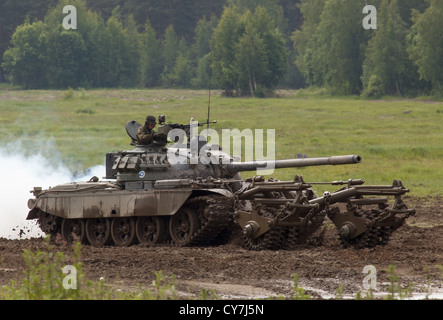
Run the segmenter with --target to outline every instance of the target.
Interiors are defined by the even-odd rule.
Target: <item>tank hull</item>
[[[58,192],[51,192],[43,195],[36,200],[35,204],[31,209],[29,218],[33,218],[33,212],[40,210],[49,214],[62,218],[70,219],[87,218],[106,218],[121,217],[144,216],[169,216],[175,214],[192,193],[192,189],[188,188],[173,190],[102,190],[90,192],[91,191],[76,191],[73,184],[72,191]]]
[[[47,234],[56,237],[58,233],[68,243],[79,241],[96,246],[112,244],[122,246],[130,245],[137,242],[148,245],[153,245],[170,240],[178,246],[195,245],[207,245],[219,240],[217,236],[228,230],[233,220],[233,202],[234,194],[227,189],[219,188],[217,184],[197,182],[185,179],[160,180],[153,183],[135,183],[123,189],[115,182],[79,182],[60,185],[46,190],[34,189],[35,198],[29,200],[28,205],[30,210],[27,219],[37,219],[41,229]]]

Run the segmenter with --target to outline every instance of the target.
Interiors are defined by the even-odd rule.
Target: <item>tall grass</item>
[[[361,178],[372,184],[388,184],[399,177],[413,194],[419,196],[440,194],[443,189],[443,146],[443,102],[405,99],[365,100],[348,97],[333,97],[326,95],[279,91],[279,97],[266,99],[246,98],[225,98],[215,91],[211,98],[210,118],[218,123],[210,126],[220,132],[224,129],[276,129],[275,149],[277,158],[292,158],[298,153],[312,157],[346,154],[361,154],[363,161],[357,165],[276,170],[273,177],[284,180],[291,180],[295,174],[302,174],[306,181],[328,181],[340,179]],[[130,140],[125,131],[126,122],[134,119],[142,123],[147,114],[165,114],[168,121],[175,123],[188,123],[191,117],[200,121],[206,121],[208,110],[208,91],[154,89],[140,90],[71,90],[65,91],[34,91],[0,90],[0,145],[13,141],[29,152],[33,152],[44,141],[54,141],[64,163],[75,172],[94,165],[103,164],[106,152],[133,148],[129,144]]]

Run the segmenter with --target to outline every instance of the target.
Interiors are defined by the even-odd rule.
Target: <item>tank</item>
[[[407,208],[400,196],[409,191],[397,179],[391,186],[363,186],[363,180],[335,181],[332,185],[347,184],[337,191],[318,196],[312,188],[312,183],[305,183],[302,176],[294,175],[294,181],[278,181],[271,178],[266,181],[261,175],[243,179],[240,173],[268,167],[277,169],[313,166],[357,164],[361,162],[360,155],[332,156],[328,157],[241,162],[225,153],[216,145],[209,145],[203,136],[189,136],[193,125],[165,124],[165,117],[160,115],[158,131],[153,142],[148,145],[137,144],[136,134],[140,124],[134,120],[126,123],[126,131],[133,149],[106,153],[106,173],[103,181],[94,176],[88,181],[80,181],[63,184],[44,190],[36,186],[31,192],[35,196],[28,201],[29,212],[27,219],[36,219],[42,231],[54,237],[59,235],[68,243],[79,242],[96,246],[112,245],[127,246],[138,243],[150,246],[165,243],[181,246],[222,244],[230,240],[233,228],[240,227],[244,247],[252,250],[294,248],[321,227],[327,218],[335,224],[344,245],[358,248],[369,247],[387,243],[390,234],[403,224],[404,220],[416,211]],[[387,197],[395,197],[395,203],[389,208]],[[346,212],[341,212],[338,204],[345,204]],[[166,137],[172,137],[174,142],[167,143]]]

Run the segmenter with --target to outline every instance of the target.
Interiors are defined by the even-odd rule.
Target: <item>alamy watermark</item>
[[[67,5],[63,7],[63,14],[67,14],[63,19],[62,24],[65,30],[73,29],[76,30],[77,28],[77,11],[75,6],[71,5]]]
[[[167,137],[169,141],[177,142],[169,148],[168,161],[172,164],[192,164],[228,164],[240,161],[242,154],[245,162],[257,160],[264,161],[263,166],[257,169],[262,175],[272,174],[275,167],[275,129],[255,129],[254,131],[248,128],[241,131],[238,129],[222,129],[221,136],[217,130],[209,128],[205,129],[198,133],[198,121],[190,121],[188,132],[180,128],[176,128],[169,131]],[[189,145],[190,151],[190,156],[180,153],[177,149],[182,148],[186,150]],[[189,141],[185,145],[185,137],[188,137]],[[223,147],[223,154],[221,151],[220,142]],[[233,157],[227,156],[231,154],[232,151]]]
[[[62,268],[62,273],[67,274],[63,279],[63,283],[62,281],[63,288],[67,290],[72,289],[77,289],[77,268],[71,265],[66,265],[66,266]]]
[[[375,6],[371,5],[366,5],[363,9],[362,13],[368,15],[364,17],[364,18],[362,22],[363,28],[367,30],[372,29],[377,29],[377,11]]]
[[[364,289],[367,290],[376,290],[377,288],[377,271],[375,266],[371,265],[365,265],[363,269],[362,274],[367,274],[363,279],[362,284]]]

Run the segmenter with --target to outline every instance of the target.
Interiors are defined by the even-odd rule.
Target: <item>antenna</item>
[[[212,81],[212,70],[213,58],[213,54],[211,50],[210,64],[209,67],[209,88],[208,103],[208,107],[207,124],[207,129],[209,129],[210,114],[211,93]],[[209,130],[207,132],[207,136],[208,134],[208,133]]]

